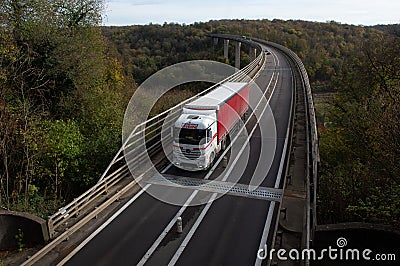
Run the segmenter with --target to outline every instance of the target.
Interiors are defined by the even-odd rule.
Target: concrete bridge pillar
[[[224,43],[224,58],[228,59],[228,54],[229,44],[229,40],[226,40],[225,38]]]
[[[217,45],[219,40],[218,38],[213,38],[214,45]]]
[[[251,61],[255,60],[257,52],[256,48],[250,47],[249,55],[250,57],[250,61]]]
[[[236,42],[235,45],[235,67],[238,69],[240,69],[240,56],[241,42]]]

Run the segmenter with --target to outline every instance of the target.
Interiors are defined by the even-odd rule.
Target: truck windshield
[[[205,144],[206,142],[206,129],[193,129],[179,128],[175,127],[174,130],[174,137],[175,141],[181,144],[200,145]]]

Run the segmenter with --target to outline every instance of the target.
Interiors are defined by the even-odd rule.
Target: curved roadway
[[[152,197],[142,190],[116,214],[112,220],[94,233],[64,259],[60,264],[75,265],[175,265],[253,265],[262,263],[257,258],[257,251],[266,243],[271,246],[280,202],[230,195],[225,195],[210,204],[184,208],[164,203]],[[276,149],[271,169],[266,175],[261,187],[282,189],[284,170],[280,166],[283,160],[285,142],[290,122],[292,100],[294,87],[292,73],[286,57],[278,51],[268,47],[272,54],[267,56],[267,62],[255,80],[259,87],[263,90],[275,86],[274,92],[269,103],[276,123],[277,137]],[[256,124],[256,128],[250,140],[250,160],[239,183],[248,184],[258,160],[261,140],[260,128]],[[212,197],[213,193],[202,191],[194,195],[192,189],[185,189],[183,193],[186,197],[198,198]],[[178,216],[182,217],[184,225],[182,234],[176,233],[174,220]],[[145,189],[162,189],[167,193],[173,194],[176,188],[152,184]],[[163,171],[167,174],[183,176],[188,174],[169,166]],[[202,174],[196,173],[196,177],[200,179]],[[255,121],[250,121],[249,125],[255,124]],[[217,169],[215,173],[223,171]]]

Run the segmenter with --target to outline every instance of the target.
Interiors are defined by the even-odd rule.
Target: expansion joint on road
[[[269,201],[275,201],[280,202],[282,197],[282,189],[278,189],[266,187],[258,187],[253,189],[247,185],[234,183],[225,181],[209,180],[200,179],[194,178],[171,176],[165,174],[162,176],[158,175],[151,178],[148,182],[149,184],[160,185],[185,189],[190,189],[204,191],[212,193],[218,193],[231,195],[235,196],[242,197],[257,199]]]

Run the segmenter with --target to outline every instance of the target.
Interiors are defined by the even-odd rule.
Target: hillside
[[[336,22],[322,23],[301,21],[265,20],[223,20],[189,25],[169,24],[157,25],[114,27],[103,27],[103,34],[115,44],[118,50],[123,56],[124,60],[132,69],[132,73],[138,83],[155,71],[172,63],[195,59],[212,59],[221,60],[222,50],[221,45],[217,46],[214,51],[212,40],[206,37],[206,33],[224,33],[235,34],[240,36],[244,35],[272,41],[288,47],[297,53],[306,65],[314,89],[332,89],[331,81],[334,77],[341,74],[345,60],[354,56],[360,47],[377,35],[387,32],[395,32],[396,26],[387,26],[365,27],[341,24]]]

